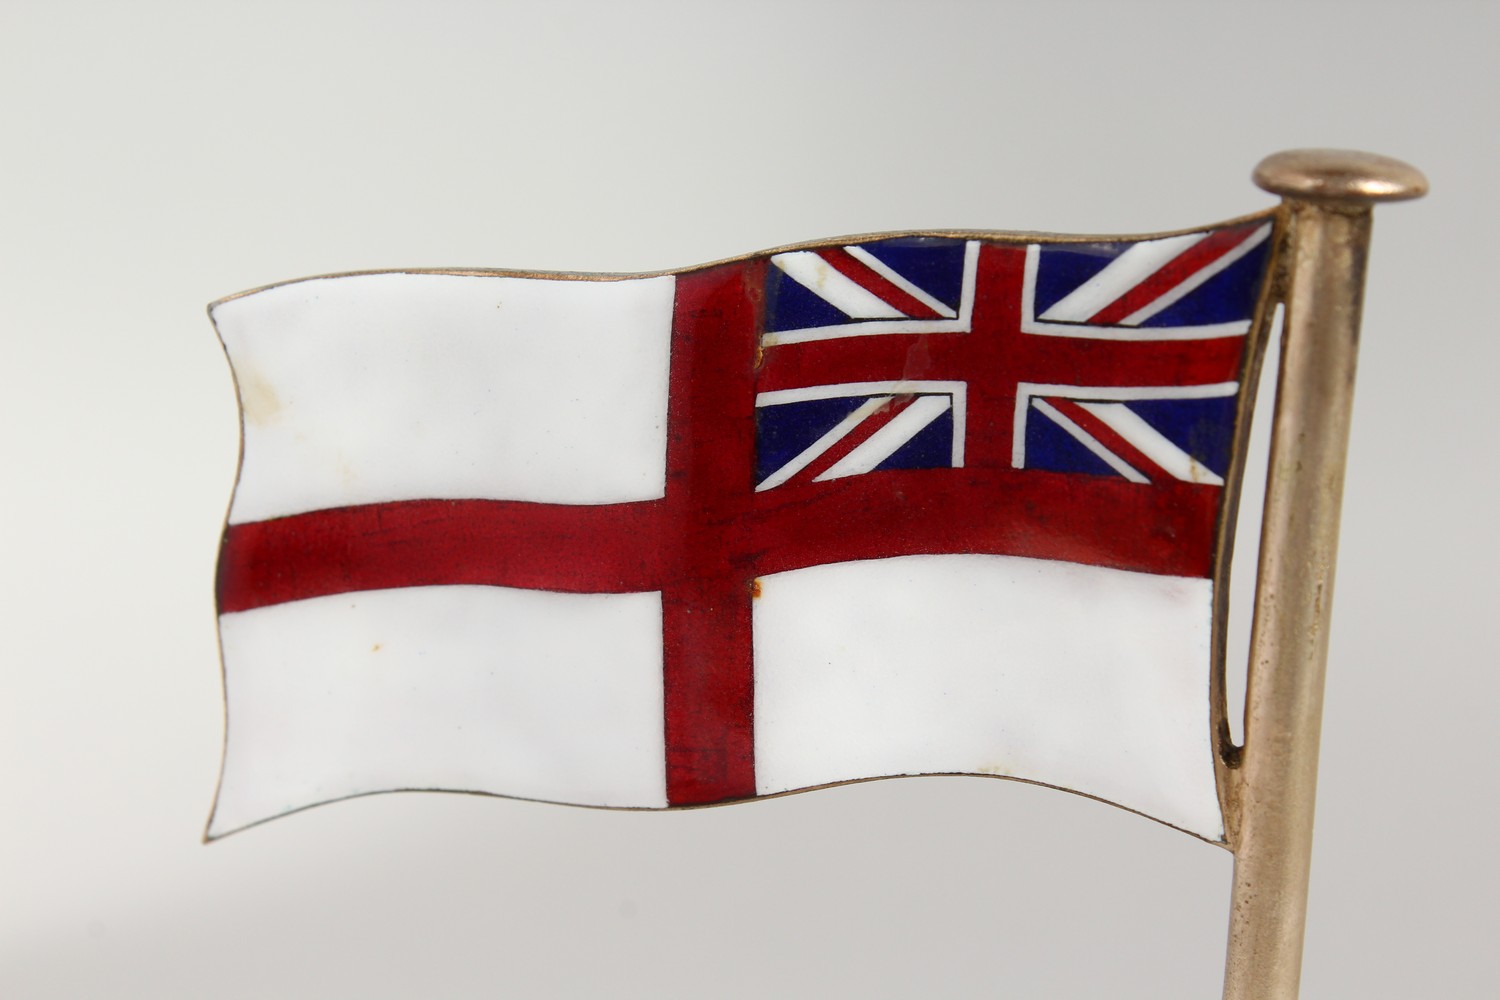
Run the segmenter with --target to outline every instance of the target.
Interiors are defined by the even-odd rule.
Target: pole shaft
[[[1236,855],[1224,1000],[1294,1000],[1298,996],[1311,850],[1329,620],[1371,215],[1370,205],[1289,200],[1289,280],[1283,324],[1283,344],[1265,502],[1245,719],[1245,744],[1238,781],[1240,826],[1233,847]]]

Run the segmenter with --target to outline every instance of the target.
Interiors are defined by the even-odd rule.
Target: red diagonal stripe
[[[829,248],[817,252],[834,269],[911,318],[942,318],[936,311],[851,255],[844,248]]]
[[[1101,443],[1105,448],[1114,453],[1152,481],[1169,480],[1173,477],[1108,425],[1074,401],[1066,398],[1051,397],[1046,399],[1060,412],[1071,419]]]
[[[827,470],[869,438],[909,405],[914,397],[910,396],[889,398],[884,405],[868,416],[847,434],[833,445],[789,481],[791,482],[810,482]]]
[[[1255,226],[1215,231],[1186,249],[1131,289],[1089,318],[1088,323],[1099,325],[1116,324],[1180,284],[1239,245],[1254,232]]]

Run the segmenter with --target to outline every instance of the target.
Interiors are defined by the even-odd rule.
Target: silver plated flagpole
[[[1285,306],[1281,363],[1273,426],[1251,643],[1243,754],[1231,777],[1232,826],[1229,845],[1236,856],[1224,993],[1225,1000],[1295,1000],[1299,990],[1332,589],[1359,331],[1373,203],[1421,197],[1428,186],[1421,172],[1397,160],[1366,153],[1332,150],[1297,150],[1270,155],[1253,172],[1257,185],[1283,197],[1286,222],[1278,293]]]

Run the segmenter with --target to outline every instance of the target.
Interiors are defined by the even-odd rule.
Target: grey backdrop
[[[1211,997],[1219,990],[1231,857],[1124,811],[1024,785],[973,779],[880,782],[737,808],[669,815],[619,814],[459,796],[388,795],[312,810],[204,848],[198,841],[216,781],[222,726],[211,586],[217,537],[234,475],[237,428],[232,383],[202,306],[235,290],[310,273],[413,265],[633,271],[695,263],[804,238],[917,226],[1134,232],[1200,224],[1271,204],[1247,179],[1262,154],[1304,144],[1365,148],[1407,158],[1430,173],[1432,197],[1378,212],[1335,620],[1305,978],[1306,997],[1493,996],[1494,872],[1495,524],[1495,286],[1497,7],[1459,4],[909,3],[83,3],[0,0],[0,574],[0,995],[8,997]]]

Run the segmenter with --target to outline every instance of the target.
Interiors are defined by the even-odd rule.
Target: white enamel
[[[1105,403],[1079,402],[1079,406],[1095,416],[1173,477],[1183,481],[1224,486],[1224,480],[1178,446],[1123,403]],[[1043,401],[1038,401],[1039,409]]]
[[[1214,841],[1224,836],[1212,764],[1208,689],[1211,582],[1012,557],[944,554],[822,566],[763,577],[755,614],[757,779],[762,794],[878,775],[966,772],[993,773],[1038,781],[1106,799]]]
[[[230,520],[242,523],[315,509],[412,498],[484,498],[589,504],[651,499],[663,496],[668,357],[674,285],[672,276],[616,281],[549,280],[494,276],[385,273],[316,279],[278,286],[219,303],[212,314],[232,362],[244,412],[244,460]]]
[[[1188,248],[1205,238],[1208,233],[1194,233],[1136,243],[1081,285],[1042,313],[1039,319],[1058,322],[1084,322]]]
[[[477,791],[598,806],[665,806],[660,594],[574,595],[484,587],[445,586],[333,595],[221,616],[228,716],[224,772],[209,835],[215,836],[309,805],[363,793],[411,788]]]
[[[1038,411],[1045,415],[1097,457],[1106,463],[1120,475],[1132,482],[1144,484],[1149,482],[1148,478],[1108,448],[1090,433],[1066,415],[1044,400],[1037,399],[1032,402]],[[1015,467],[1023,467],[1019,462]]]
[[[956,311],[907,279],[868,251],[857,245],[845,246],[846,252],[894,285],[922,303],[944,318],[954,318],[958,315]]]
[[[809,251],[798,251],[774,255],[771,261],[789,276],[812,292],[852,318],[903,318],[904,314],[829,265],[819,254]]]
[[[905,409],[817,477],[813,481],[825,481],[871,472],[923,429],[949,409],[952,400],[946,396],[923,396],[916,399]]]
[[[1123,326],[1137,326],[1169,307],[1213,277],[1223,271],[1243,257],[1267,238],[1272,230],[1271,223],[1266,223],[1248,235],[1240,244],[1191,275],[1179,284],[1121,321]]]

